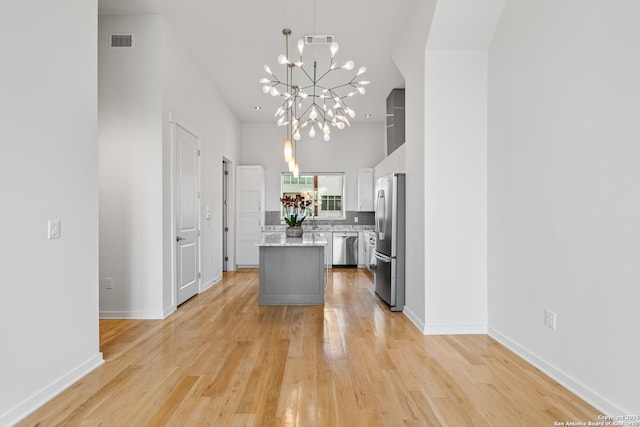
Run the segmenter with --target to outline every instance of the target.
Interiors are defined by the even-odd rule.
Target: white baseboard
[[[167,318],[176,311],[176,307],[174,306],[168,306],[170,307],[166,307],[163,312],[163,319],[165,319]]]
[[[200,293],[202,293],[208,290],[218,283],[222,280],[222,275],[220,275],[210,280],[204,284],[203,285],[201,290]]]
[[[403,312],[406,317],[424,334],[424,323],[420,320],[418,316],[415,315],[408,306],[405,305],[403,308]]]
[[[484,334],[486,335],[488,330],[486,324],[425,324],[406,304],[403,309],[403,312],[418,329],[425,335],[458,335],[467,334],[471,335]]]
[[[568,374],[549,363],[500,332],[490,327],[488,335],[518,355],[585,401],[593,406],[604,414],[611,415],[630,414],[631,412],[624,409],[589,388]]]
[[[99,319],[120,319],[143,320],[153,320],[164,319],[174,311],[171,310],[167,315],[165,310],[161,311],[99,311]]]
[[[422,332],[426,335],[470,335],[487,334],[487,324],[427,324]]]
[[[23,419],[80,379],[104,363],[102,353],[97,353],[89,359],[67,373],[57,380],[42,389],[29,398],[20,403],[0,416],[0,426],[11,426]]]

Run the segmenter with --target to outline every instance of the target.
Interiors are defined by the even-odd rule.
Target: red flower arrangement
[[[302,225],[302,223],[306,217],[306,209],[312,202],[298,194],[294,197],[286,196],[280,199],[285,211],[284,220],[289,227],[297,227]]]

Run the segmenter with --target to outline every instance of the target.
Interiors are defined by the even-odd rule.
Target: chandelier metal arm
[[[324,74],[323,72],[322,76],[315,82],[317,83],[319,82],[326,76],[331,72],[337,70],[341,69],[343,67],[337,67],[335,68],[327,70]]]

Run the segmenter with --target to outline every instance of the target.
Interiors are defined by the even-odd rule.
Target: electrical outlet
[[[113,289],[113,278],[109,277],[106,277],[105,280],[105,289]]]
[[[354,223],[358,223],[358,217],[354,217]]]
[[[553,312],[548,310],[545,310],[545,326],[553,330],[557,329],[556,328],[556,313]]]
[[[60,220],[49,220],[48,223],[48,239],[59,239],[60,237]]]

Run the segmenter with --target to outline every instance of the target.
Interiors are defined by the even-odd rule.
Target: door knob
[[[186,240],[186,239],[180,236],[177,236],[176,241],[178,242],[182,240]]]

